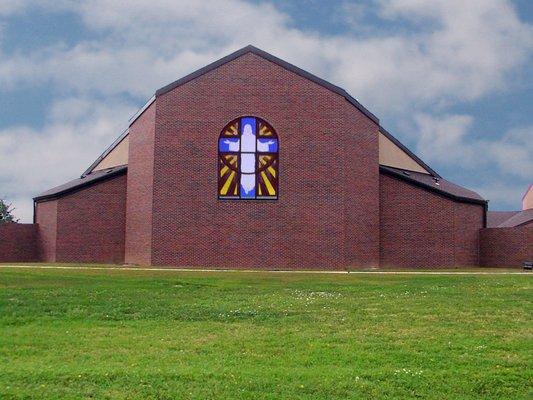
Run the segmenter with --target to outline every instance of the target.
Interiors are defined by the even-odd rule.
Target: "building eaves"
[[[48,190],[33,198],[34,202],[52,200],[77,191],[92,185],[96,183],[101,182],[126,173],[127,171],[127,165],[119,166],[105,169],[94,172],[73,180],[61,185]]]
[[[413,185],[441,195],[459,202],[477,204],[487,206],[487,200],[483,199],[479,194],[455,184],[442,178],[429,175],[417,172],[409,171],[391,167],[380,165],[379,169],[381,173],[397,178]]]
[[[521,226],[533,222],[533,209],[528,209],[521,211],[517,212],[512,216],[497,226],[497,228],[508,228]]]
[[[489,228],[496,227],[506,221],[513,216],[519,212],[520,211],[489,211],[487,215],[487,227]]]

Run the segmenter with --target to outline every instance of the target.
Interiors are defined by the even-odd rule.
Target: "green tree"
[[[0,199],[0,224],[14,222],[15,224],[19,220],[15,218],[13,214],[14,208],[11,203],[7,203],[2,199]]]

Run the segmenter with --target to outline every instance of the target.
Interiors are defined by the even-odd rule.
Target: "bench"
[[[533,270],[533,261],[525,261],[523,264],[523,268],[526,270]]]

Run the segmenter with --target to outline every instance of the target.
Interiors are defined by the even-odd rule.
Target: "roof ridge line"
[[[331,91],[343,97],[351,104],[361,111],[364,115],[379,125],[379,131],[383,134],[408,155],[418,164],[425,169],[431,174],[437,177],[442,178],[439,174],[423,161],[407,147],[380,125],[379,119],[353,97],[344,89],[275,56],[250,44],[205,66],[157,90],[153,96],[130,118],[128,126],[130,127],[154,101],[158,97],[192,80],[248,53],[253,53],[264,59],[282,67]],[[83,172],[82,177],[87,175],[107,154],[115,148],[128,133],[129,127],[99,156],[87,170]]]
[[[379,125],[379,119],[344,89],[325,80],[303,69],[281,59],[269,53],[250,44],[203,67],[155,91],[155,96],[158,97],[196,78],[244,55],[248,53],[253,53],[288,70],[332,91],[343,97],[358,109],[371,120]],[[130,124],[135,122],[131,120]]]

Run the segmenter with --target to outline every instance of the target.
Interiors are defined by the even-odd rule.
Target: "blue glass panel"
[[[237,138],[220,138],[219,141],[219,150],[222,152],[238,152],[239,150],[239,139]]]
[[[278,143],[277,139],[273,138],[258,138],[257,149],[258,152],[277,152],[278,150]]]
[[[244,117],[242,118],[241,119],[241,134],[244,132],[244,128],[247,124],[251,125],[252,132],[251,132],[255,137],[256,133],[256,119],[253,117]]]

